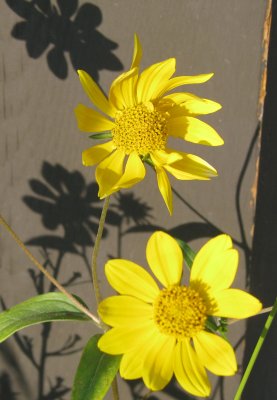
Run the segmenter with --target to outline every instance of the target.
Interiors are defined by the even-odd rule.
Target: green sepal
[[[112,138],[112,134],[111,131],[106,131],[97,133],[94,134],[89,136],[89,138],[94,139],[103,139]]]
[[[48,293],[36,296],[16,305],[0,314],[0,342],[4,341],[13,334],[18,331],[29,326],[41,323],[53,321],[64,320],[90,321],[90,318],[79,310],[63,293]]]
[[[191,269],[196,254],[187,243],[179,239],[175,238],[175,239],[179,245],[183,253],[184,258],[187,266],[188,266],[189,270]]]
[[[150,156],[150,154],[145,154],[147,155],[141,156],[142,161],[146,163],[152,167],[154,168],[154,164]]]
[[[111,355],[104,353],[98,348],[97,343],[101,336],[100,333],[90,338],[83,351],[79,365],[75,375],[71,398],[71,400],[102,400],[109,389],[116,374],[119,368],[120,361],[122,356],[121,355],[117,356]]]

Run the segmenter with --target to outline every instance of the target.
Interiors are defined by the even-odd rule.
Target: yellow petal
[[[169,81],[164,83],[164,84],[160,89],[160,91],[159,96],[160,96],[167,92],[172,90],[177,87],[184,85],[191,84],[196,84],[203,83],[209,80],[209,79],[215,74],[212,73],[208,74],[203,74],[192,76],[181,76],[170,79]]]
[[[132,61],[131,69],[135,67],[138,67],[141,60],[142,54],[142,47],[138,36],[135,32],[134,39],[134,49]]]
[[[181,159],[175,162],[170,165],[164,165],[164,168],[176,178],[180,180],[208,180],[212,177],[217,176],[217,172],[211,165],[201,158],[194,155],[181,152],[178,152],[181,158]]]
[[[127,379],[137,379],[142,377],[143,373],[143,363],[144,359],[142,353],[136,349],[134,350],[136,351],[132,351],[125,354],[123,356],[120,363],[120,369],[119,371],[122,378]],[[142,348],[144,348],[144,344],[141,344]]]
[[[135,106],[137,104],[136,95],[136,85],[138,77],[138,68],[134,68],[122,74],[114,80],[110,88],[109,98],[111,102],[117,110],[122,110],[122,109]]]
[[[100,162],[104,159],[109,156],[109,154],[113,151],[115,147],[112,141],[106,143],[94,146],[90,148],[83,151],[82,154],[82,159],[83,165],[88,166],[92,166],[99,163]]]
[[[145,175],[145,168],[142,161],[139,156],[136,152],[132,152],[129,156],[126,165],[125,170],[122,176],[116,185],[116,189],[126,188],[130,188],[131,187],[139,182],[144,179]]]
[[[122,259],[116,259],[112,260],[109,260],[105,266],[105,273],[108,280],[111,286],[119,293],[136,297],[142,300],[150,303],[153,302],[159,293],[159,288],[154,280],[146,270],[134,263],[130,261]]]
[[[175,350],[174,369],[174,373],[178,382],[186,391],[196,396],[206,397],[210,395],[211,387],[205,369],[201,363],[194,350],[190,344],[188,339],[183,341],[176,344]]]
[[[85,106],[80,103],[74,110],[77,121],[78,127],[81,131],[88,132],[101,132],[113,129],[114,123],[96,111]]]
[[[168,384],[171,379],[173,375],[173,364],[175,341],[175,337],[169,337],[159,334],[158,334],[153,342],[151,347],[146,355],[143,365],[143,380],[146,386],[153,391],[161,390]]]
[[[209,370],[216,375],[223,376],[230,376],[235,374],[237,370],[237,366],[236,359],[232,346],[224,339],[214,334],[205,331],[201,331],[193,338],[193,342],[195,347],[196,354],[197,354],[202,364]]]
[[[180,152],[166,149],[168,150],[156,150],[150,154],[153,164],[160,167],[174,163],[177,161],[182,159],[182,154],[181,156]]]
[[[172,192],[170,183],[166,173],[163,168],[162,168],[155,166],[157,177],[157,181],[159,189],[160,192],[164,200],[170,214],[171,216],[172,214],[173,209],[172,198]]]
[[[149,340],[157,336],[157,329],[153,321],[142,324],[138,327],[119,327],[113,328],[108,331],[102,336],[98,342],[98,347],[104,352],[111,354],[123,354],[136,349],[138,352],[141,351],[141,345],[145,344]]]
[[[258,299],[251,295],[241,290],[237,289],[226,289],[221,291],[215,292],[210,292],[213,298],[217,304],[217,308],[213,315],[218,316],[230,318],[238,318],[236,319],[246,318],[256,314],[262,309],[262,305]]]
[[[211,126],[200,120],[193,117],[189,117],[181,116],[174,118],[170,118],[168,122],[168,131],[169,135],[177,138],[181,138],[187,141],[204,145],[219,146],[223,144],[224,142],[218,134]]]
[[[214,266],[214,261],[220,254],[224,254],[227,250],[232,249],[232,241],[231,237],[225,234],[222,234],[210,240],[200,249],[195,258],[191,270],[190,277],[190,281],[202,281],[204,275],[206,277],[206,270],[209,269],[213,270]]]
[[[183,268],[183,257],[182,252],[180,248],[175,239],[174,239],[169,235],[160,231],[156,231],[150,238],[147,244],[146,250],[146,254],[147,260],[152,271],[159,281],[166,287],[179,283],[181,279]]]
[[[175,71],[176,60],[173,57],[162,62],[157,63],[152,65],[143,71],[140,76],[138,80],[137,87],[137,98],[139,103],[146,102],[156,98],[158,93],[160,92],[160,88],[168,81]]]
[[[114,111],[108,100],[97,84],[94,81],[86,72],[82,70],[77,70],[83,88],[93,104],[99,109],[106,114],[112,117],[114,116]]]
[[[225,251],[216,253],[208,260],[204,266],[203,260],[195,260],[197,264],[193,264],[194,273],[191,276],[190,281],[192,285],[194,280],[206,284],[210,289],[210,293],[212,297],[214,297],[214,293],[220,290],[229,288],[233,282],[237,271],[238,263],[238,252],[234,249],[230,249]]]
[[[153,318],[153,307],[145,302],[130,296],[125,296],[122,295],[118,296],[112,296],[105,299],[100,303],[98,308],[98,312],[104,322],[108,325],[114,327],[127,326],[137,327]]]
[[[106,158],[97,166],[96,171],[96,180],[99,186],[99,192],[98,194],[100,198],[107,196],[113,193],[113,188],[121,177],[123,173],[123,164],[125,156],[124,152],[120,150],[116,150],[116,151]]]
[[[170,111],[171,116],[176,116],[189,115],[191,116],[198,115],[214,113],[223,107],[220,104],[211,100],[201,98],[190,93],[172,93],[172,94],[165,96],[163,99],[167,100],[168,99],[173,101],[177,106],[172,108]]]

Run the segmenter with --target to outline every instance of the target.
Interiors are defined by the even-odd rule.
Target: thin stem
[[[152,393],[152,390],[150,390],[143,396],[142,400],[147,400]]]
[[[116,376],[113,381],[111,387],[112,385],[112,390],[113,400],[120,400],[119,395],[118,386]]]
[[[81,311],[87,315],[97,326],[97,327],[101,327],[99,319],[95,316],[85,307],[60,284],[39,262],[26,247],[2,216],[0,214],[0,222],[11,235],[16,242],[21,248],[27,256],[33,263],[46,277],[53,285],[69,299],[70,299],[73,304]]]
[[[254,365],[258,355],[264,342],[266,336],[269,330],[277,311],[277,297],[274,304],[274,305],[265,323],[264,327],[256,345],[253,352],[247,367],[241,381],[235,396],[233,400],[240,400],[247,381]]]
[[[98,278],[97,263],[97,259],[100,247],[100,244],[103,232],[106,217],[108,209],[110,196],[109,198],[109,196],[105,198],[101,215],[99,223],[98,229],[92,254],[91,265],[93,284],[97,307],[98,307],[99,303],[101,302],[102,298],[100,291],[99,283]]]

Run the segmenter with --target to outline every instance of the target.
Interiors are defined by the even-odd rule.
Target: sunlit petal
[[[188,392],[196,396],[206,397],[210,395],[211,387],[207,375],[206,371],[188,340],[184,340],[178,343],[175,348],[174,370],[177,380],[182,387]]]
[[[98,194],[100,198],[110,195],[113,191],[113,189],[116,184],[121,177],[123,173],[123,164],[125,156],[124,151],[117,150],[106,158],[97,166],[96,171],[96,180],[99,186],[99,192]]]
[[[121,360],[119,373],[120,371],[120,376],[125,379],[137,379],[143,376],[143,368],[144,354],[136,349],[134,350],[124,354]],[[145,349],[145,345],[144,343],[140,345]]]
[[[203,74],[192,76],[181,76],[175,77],[164,83],[164,84],[160,89],[160,91],[159,96],[164,95],[163,94],[172,90],[177,87],[184,85],[191,84],[196,84],[203,83],[209,80],[209,79],[215,74],[212,73],[208,74]]]
[[[74,110],[77,121],[78,127],[81,131],[88,132],[101,132],[113,129],[114,123],[101,114],[96,111],[81,104],[79,104]]]
[[[152,343],[151,347],[148,351],[145,357],[143,365],[143,380],[146,386],[153,391],[161,390],[168,384],[171,379],[173,375],[173,362],[174,356],[175,338],[157,334],[155,339]]]
[[[155,165],[160,167],[162,166],[169,165],[178,161],[182,159],[182,156],[180,152],[175,151],[167,149],[168,150],[156,150],[155,152],[151,153],[151,159],[154,164]]]
[[[117,110],[122,110],[125,108],[132,107],[137,104],[136,95],[136,85],[138,77],[138,68],[132,68],[132,69],[122,74],[117,78],[113,82],[110,89],[109,98],[110,101],[114,106]]]
[[[224,255],[226,251],[232,249],[232,241],[231,237],[225,234],[216,236],[215,238],[209,240],[198,252],[195,257],[191,271],[190,278],[191,282],[196,280],[203,281],[203,277],[205,277],[207,273],[207,270],[213,270],[214,266],[214,260],[223,253]],[[235,273],[234,268],[231,268],[231,274]],[[234,266],[237,268],[237,265]]]
[[[191,273],[191,278],[190,282],[193,283],[194,279],[206,284],[210,289],[212,296],[214,292],[230,287],[234,280],[237,271],[238,263],[238,254],[237,250],[233,249],[228,249],[228,250],[221,252],[214,253],[214,256],[210,258],[207,262],[205,268],[203,262],[196,260],[196,263],[193,268],[195,270],[193,276]],[[196,270],[199,265],[199,270],[197,274]]]
[[[136,349],[138,351],[145,342],[149,339],[157,336],[157,329],[152,320],[137,327],[129,327],[127,330],[126,327],[119,327],[113,328],[105,333],[98,341],[98,347],[104,352],[111,354],[123,354]]]
[[[170,182],[166,173],[163,168],[161,168],[156,166],[155,168],[156,170],[158,187],[161,194],[164,200],[170,215],[172,215],[173,208],[172,197],[172,191],[171,187]]]
[[[155,281],[145,269],[130,261],[121,259],[116,259],[112,260],[109,260],[105,266],[105,273],[108,280],[111,286],[119,293],[136,297],[147,302],[153,302],[159,293],[159,289]]]
[[[138,80],[137,87],[137,98],[139,103],[146,102],[156,98],[160,91],[160,89],[165,84],[163,83],[168,81],[175,71],[176,60],[172,58],[152,65],[143,71],[140,76]]]
[[[170,115],[173,117],[185,115],[191,116],[198,115],[213,113],[221,109],[222,107],[220,104],[214,101],[202,98],[199,97],[190,93],[173,93],[162,98],[166,100],[168,99],[173,101],[177,106],[173,107],[170,111]]]
[[[237,367],[236,358],[232,346],[224,339],[214,334],[204,331],[200,331],[193,339],[193,341],[195,348],[196,353],[204,366],[213,373],[220,376],[228,376],[233,375],[237,372]]]
[[[93,104],[99,109],[106,114],[112,117],[114,116],[114,110],[111,106],[108,100],[97,84],[94,81],[86,72],[82,70],[77,70],[83,88]]]
[[[146,171],[142,161],[141,160],[139,156],[136,152],[132,152],[129,156],[126,165],[125,170],[122,176],[116,185],[116,189],[127,188],[131,187],[139,182],[144,179]]]
[[[141,60],[142,54],[142,47],[139,38],[137,34],[135,34],[134,37],[134,49],[132,61],[131,69],[135,67],[138,67]]]
[[[217,176],[217,172],[211,165],[201,158],[194,155],[181,152],[177,152],[181,158],[177,161],[168,165],[164,165],[164,168],[176,178],[180,180],[208,180],[212,177]]]
[[[217,305],[217,308],[213,315],[218,316],[230,318],[236,318],[238,319],[243,318],[247,318],[258,313],[261,309],[262,305],[259,300],[255,297],[241,290],[237,289],[227,289],[216,292],[212,292],[213,299],[214,299]]]
[[[189,117],[181,116],[179,117],[169,119],[168,124],[168,129],[169,135],[173,136],[177,138],[181,138],[185,140],[190,142],[204,145],[215,146],[221,146],[224,142],[218,134],[211,126],[200,120],[193,117]]]
[[[183,267],[183,257],[182,252],[177,242],[169,235],[161,231],[157,231],[152,235],[148,241],[146,249],[146,254],[147,260],[152,271],[157,278],[165,287],[179,283],[181,279]]]
[[[115,147],[112,141],[98,145],[92,147],[83,151],[82,155],[82,159],[83,165],[88,166],[92,166],[99,163],[100,162],[111,154]]]
[[[132,328],[139,327],[143,324],[152,319],[153,319],[153,307],[145,302],[136,298],[129,296],[120,295],[122,296],[112,296],[105,299],[99,304],[98,310],[99,314],[104,322],[108,325],[115,327],[126,326],[126,327],[131,326]]]

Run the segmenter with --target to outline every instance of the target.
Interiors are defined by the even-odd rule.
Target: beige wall
[[[121,67],[127,70],[131,60],[134,32],[138,33],[143,45],[143,66],[171,57],[176,57],[178,75],[215,72],[213,79],[205,84],[188,88],[195,94],[221,102],[223,110],[203,119],[215,127],[226,141],[224,147],[214,148],[180,144],[180,149],[200,155],[217,168],[220,177],[209,182],[172,182],[173,186],[183,200],[174,196],[174,214],[170,218],[158,192],[154,174],[150,171],[145,180],[130,192],[148,207],[143,210],[152,217],[143,222],[163,227],[182,236],[197,250],[204,241],[219,230],[230,234],[239,246],[241,254],[240,268],[235,284],[244,288],[246,272],[245,248],[250,249],[254,210],[253,192],[259,148],[256,141],[245,169],[244,164],[257,127],[257,108],[261,71],[262,40],[266,1],[252,0],[216,0],[86,1],[79,1],[78,8],[65,29],[61,29],[61,19],[52,30],[59,40],[61,52],[53,50],[53,43],[44,49],[42,41],[49,39],[49,29],[33,28],[35,22],[22,24],[31,13],[20,8],[20,1],[14,1],[14,10],[9,6],[12,2],[7,0],[0,3],[1,32],[0,92],[1,138],[0,160],[1,166],[1,211],[15,230],[26,243],[32,239],[31,249],[40,260],[47,260],[60,265],[59,280],[64,283],[76,272],[82,275],[69,290],[82,296],[89,305],[93,305],[87,266],[91,251],[85,232],[80,230],[80,221],[87,221],[89,212],[83,216],[80,210],[82,197],[83,205],[92,207],[91,221],[97,223],[96,209],[102,206],[95,198],[84,200],[86,189],[93,191],[93,171],[81,165],[81,151],[92,144],[85,134],[78,131],[73,113],[74,107],[80,102],[89,105],[72,65],[93,71],[103,89],[107,90]],[[0,275],[1,295],[8,307],[37,293],[27,270],[32,267],[26,257],[1,228],[1,262]],[[37,372],[12,337],[0,349],[2,386],[10,380],[12,388],[22,400],[37,400]],[[45,394],[49,389],[48,376],[54,386],[56,376],[64,377],[64,385],[69,388],[81,353],[70,356],[53,358],[45,366]],[[93,329],[87,325],[60,323],[53,327],[48,345],[52,351],[61,347],[69,335],[78,334],[81,338],[74,348],[78,349],[93,334]],[[131,232],[121,237],[122,244],[121,256],[145,265],[145,245],[150,233],[142,232]],[[107,236],[102,245],[99,263],[101,268],[109,256],[117,257],[120,231],[110,223],[107,227]],[[76,14],[88,35],[88,44],[82,52],[71,31],[77,27]],[[41,326],[21,332],[33,338],[34,356],[39,359],[41,343]],[[226,398],[231,399],[239,380],[237,376],[228,379],[224,385]],[[231,327],[230,337],[234,345],[244,333],[244,323]],[[56,196],[51,199],[35,193],[40,185],[37,181],[45,184]],[[178,399],[183,397],[171,388],[169,394],[156,394],[157,399]],[[133,399],[127,385],[123,383],[124,400]],[[44,21],[33,11],[35,21],[40,28]],[[135,221],[125,222],[122,230],[136,226]],[[72,190],[67,197],[61,195],[71,184]],[[244,346],[243,341],[238,350],[240,360]],[[65,243],[65,232],[74,236]],[[223,399],[218,390],[213,399]],[[238,211],[242,218],[243,234],[239,222]],[[47,245],[47,257],[40,245]],[[112,206],[118,204],[118,199],[112,198]],[[72,219],[76,222],[78,228],[72,228]],[[110,291],[103,279],[106,294]],[[62,183],[61,187],[57,192],[54,186]],[[27,31],[28,49],[24,35]],[[239,210],[236,201],[236,192],[239,200]],[[69,399],[69,393],[62,398]],[[194,212],[186,203],[194,207]]]

